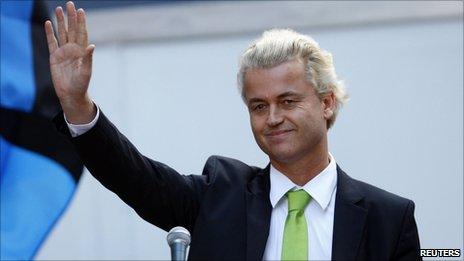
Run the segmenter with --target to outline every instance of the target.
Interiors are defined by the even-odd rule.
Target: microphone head
[[[172,228],[169,232],[167,236],[167,241],[170,246],[175,242],[183,242],[187,246],[190,244],[191,238],[189,231],[183,227],[179,226]]]

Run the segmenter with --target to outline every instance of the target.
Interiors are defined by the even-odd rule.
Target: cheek
[[[326,120],[325,120],[323,112],[319,110],[321,108],[307,107],[303,107],[292,111],[292,112],[287,114],[287,118],[288,122],[299,129],[304,130],[303,135],[307,134],[313,130],[317,129],[320,125],[324,125]]]
[[[261,118],[257,117],[250,116],[250,125],[252,130],[253,136],[254,134],[255,139],[259,139],[259,136],[260,138],[262,132],[265,125],[265,123]]]
[[[320,104],[316,103],[317,104],[312,104],[308,105],[301,109],[301,115],[305,115],[304,117],[310,121],[324,119],[324,109]]]
[[[259,124],[258,120],[254,117],[250,115],[250,124],[253,134],[256,134],[257,133],[259,128]]]

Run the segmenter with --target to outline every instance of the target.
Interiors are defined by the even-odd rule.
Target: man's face
[[[288,164],[309,157],[315,153],[321,153],[327,138],[327,120],[332,114],[332,109],[334,102],[334,94],[330,93],[320,100],[313,87],[306,79],[304,63],[296,59],[269,69],[251,69],[246,72],[244,88],[246,100],[249,111],[252,130],[256,141],[261,149],[270,157],[271,161]]]

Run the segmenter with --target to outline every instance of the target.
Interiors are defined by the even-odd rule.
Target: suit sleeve
[[[422,260],[422,257],[420,255],[420,245],[417,227],[414,216],[414,212],[415,206],[413,201],[409,201],[404,215],[403,220],[400,237],[398,243],[393,260]]]
[[[208,177],[200,175],[183,176],[173,169],[162,163],[151,160],[142,155],[126,137],[118,131],[116,127],[100,111],[100,117],[93,128],[78,137],[72,138],[62,112],[54,118],[54,122],[58,130],[70,138],[82,160],[90,173],[108,189],[117,194],[122,200],[133,208],[142,218],[166,231],[175,226],[183,226],[192,232],[200,206],[201,198],[208,186]],[[205,166],[206,171],[209,166]]]

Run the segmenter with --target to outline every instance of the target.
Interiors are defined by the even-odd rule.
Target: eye
[[[254,111],[261,111],[265,109],[266,107],[266,105],[264,104],[258,104],[252,107],[253,112]]]
[[[297,105],[298,101],[299,100],[291,99],[285,99],[281,101],[281,103],[284,107],[291,108],[292,108]]]

